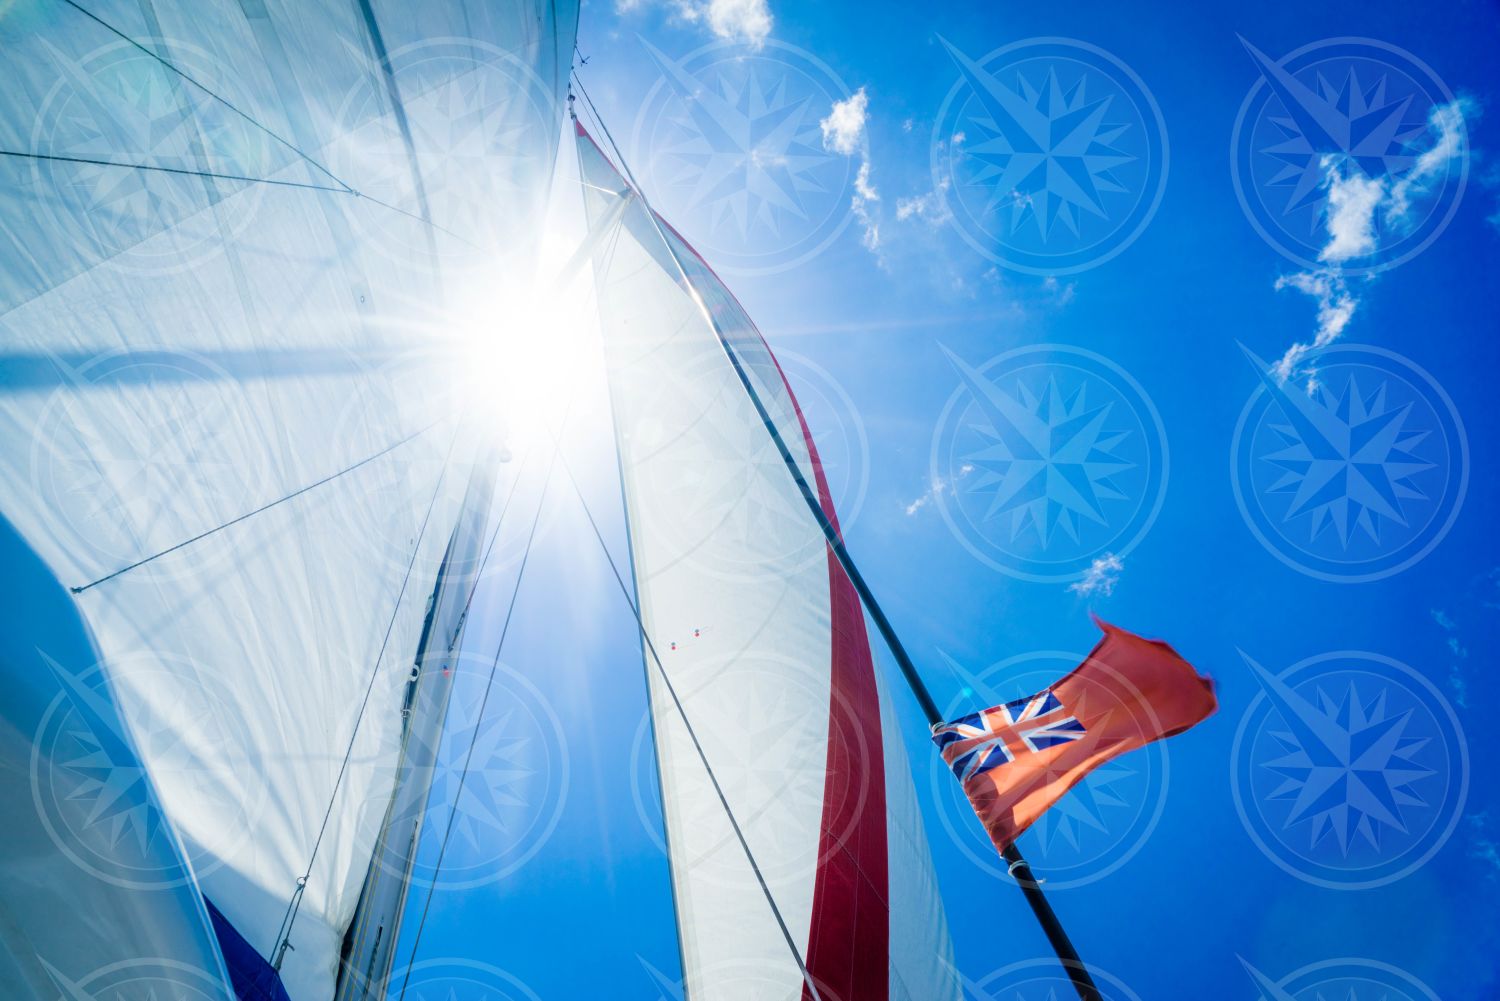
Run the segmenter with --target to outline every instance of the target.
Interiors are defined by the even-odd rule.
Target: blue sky
[[[1500,883],[1497,747],[1482,711],[1493,702],[1500,568],[1492,519],[1497,215],[1495,12],[1484,5],[1287,5],[1147,11],[1115,5],[704,4],[586,5],[580,35],[586,86],[655,203],[722,271],[787,366],[830,464],[850,546],[943,703],[959,707],[1062,673],[1096,638],[1087,612],[1168,641],[1219,683],[1220,713],[1192,732],[1127,758],[1057,824],[1022,837],[1082,955],[1142,998],[1181,996],[1184,983],[1228,997],[1312,996],[1320,988],[1375,998],[1371,960],[1397,967],[1391,995],[1479,998],[1495,990],[1500,928],[1491,901]],[[524,583],[504,659],[563,722],[551,750],[514,752],[534,772],[569,776],[556,826],[507,877],[465,894],[438,892],[419,958],[470,954],[504,969],[545,998],[608,982],[612,998],[667,998],[678,971],[665,865],[636,793],[649,785],[649,763],[633,754],[645,706],[633,625],[576,513],[560,513]],[[1002,391],[1089,380],[1111,411],[1120,498],[1098,500],[1104,521],[1053,522],[1049,545],[984,512],[1005,481],[985,464],[983,419],[944,348]],[[1016,89],[1015,65],[1046,103],[1046,70],[1060,66],[1059,97],[1084,73],[1084,103],[1111,94],[1105,141],[1119,192],[1096,192],[1102,216],[1071,204],[1041,239],[1039,200],[1008,230],[1014,195],[986,217],[983,132],[958,62],[939,39]],[[849,115],[818,136],[793,210],[705,196],[672,153],[693,136],[663,65],[761,88],[769,106],[815,83]],[[915,704],[901,700],[908,745],[963,973],[979,992],[1004,986],[996,971],[1049,953],[1018,892],[990,873],[977,830],[935,768]],[[1392,126],[1404,139],[1354,169],[1266,149],[1290,136],[1251,52],[1236,35],[1296,73],[1324,58],[1333,88],[1352,65],[1371,109],[1411,96]],[[1338,844],[1340,812],[1289,819],[1284,777],[1309,774],[1272,696],[1287,690],[1347,732],[1396,733],[1396,754],[1374,767],[1394,790],[1393,825],[1350,814],[1350,844]],[[1300,401],[1315,418],[1392,429],[1398,451],[1375,463],[1398,481],[1382,495],[1407,522],[1373,519],[1377,535],[1313,497],[1288,521],[1308,471],[1307,440],[1276,431]],[[1428,111],[1457,100],[1467,138],[1451,156],[1433,155],[1402,214],[1394,188],[1442,138]],[[1293,357],[1285,387],[1260,374],[1297,343],[1312,343],[1321,323],[1338,334],[1329,352]],[[618,552],[619,508],[602,471],[588,489]],[[604,470],[608,430],[580,422],[572,448]],[[1331,191],[1343,198],[1344,248],[1319,212]],[[1135,211],[1134,239],[1100,264],[1115,224]],[[1306,391],[1308,378],[1357,399],[1356,413]],[[1301,209],[1284,212],[1300,173],[1319,173]],[[1434,232],[1419,253],[1366,277],[1366,264],[1388,265]],[[938,117],[951,90],[969,111]],[[1056,257],[1076,272],[1048,277],[1046,257]],[[1078,583],[1099,557],[1102,586]],[[1349,35],[1386,44],[1322,44]],[[1270,489],[1293,467],[1291,493]],[[1020,350],[1052,344],[1088,354]],[[732,213],[763,210],[744,228]],[[1461,172],[1467,183],[1445,225]]]

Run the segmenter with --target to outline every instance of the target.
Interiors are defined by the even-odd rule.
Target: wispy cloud
[[[1306,355],[1331,343],[1342,334],[1352,319],[1358,304],[1358,299],[1350,293],[1346,279],[1337,271],[1299,273],[1280,277],[1276,282],[1275,289],[1293,288],[1316,299],[1318,304],[1318,325],[1312,342],[1295,342],[1273,366],[1274,373],[1281,382],[1286,382],[1299,372]]]
[[[1500,877],[1500,847],[1493,838],[1488,811],[1482,811],[1466,817],[1470,827],[1471,841],[1468,854],[1485,869],[1487,877],[1492,881]]]
[[[948,479],[936,476],[931,479],[927,490],[905,506],[905,513],[908,517],[915,516],[918,512],[943,494],[953,489],[955,482],[968,476],[974,469],[972,464],[965,463],[960,468],[954,478]]]
[[[860,155],[861,160],[855,180],[855,191],[851,199],[851,208],[863,231],[862,242],[867,249],[877,253],[881,240],[879,222],[874,206],[881,198],[871,178],[871,164],[868,153],[868,133],[869,99],[865,88],[861,87],[847,99],[834,102],[827,117],[819,121],[825,150],[844,156]]]
[[[681,21],[705,25],[716,37],[742,42],[756,49],[762,48],[774,25],[774,20],[766,0],[615,0],[615,10],[619,13],[626,13],[649,6],[665,6]]]
[[[1427,195],[1455,159],[1466,155],[1466,118],[1477,113],[1477,106],[1465,98],[1432,108],[1427,122],[1431,145],[1419,155],[1411,170],[1398,179],[1368,176],[1342,158],[1325,157],[1321,163],[1327,199],[1326,231],[1328,239],[1317,256],[1323,268],[1280,277],[1276,289],[1292,288],[1313,298],[1317,304],[1317,326],[1312,340],[1295,342],[1272,367],[1276,377],[1283,382],[1305,375],[1309,393],[1316,389],[1316,372],[1305,363],[1308,355],[1340,338],[1355,315],[1360,299],[1352,290],[1344,268],[1378,251],[1382,235],[1401,235],[1408,231],[1413,201]]]
[[[1068,586],[1069,591],[1085,597],[1097,594],[1108,596],[1112,593],[1123,570],[1123,561],[1112,553],[1107,553],[1095,559],[1082,578]]]
[[[1468,659],[1469,651],[1460,638],[1456,621],[1444,611],[1439,609],[1433,609],[1429,611],[1433,620],[1445,633],[1446,645],[1451,659],[1448,681],[1455,703],[1461,708],[1467,708],[1467,679],[1463,670],[1464,662]]]
[[[942,226],[951,220],[952,216],[946,206],[943,196],[949,188],[949,181],[944,178],[939,181],[938,188],[930,192],[917,196],[898,198],[896,204],[896,219],[902,222],[917,220],[933,227]]]

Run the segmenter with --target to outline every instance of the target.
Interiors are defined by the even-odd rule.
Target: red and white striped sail
[[[828,547],[792,476],[718,340],[729,341],[829,518],[836,518],[811,434],[773,355],[742,308],[698,254],[668,225],[655,219],[580,126],[577,143],[595,254],[596,279],[635,577],[643,624],[662,669],[649,662],[650,695],[687,995],[693,1001],[811,997],[829,1001],[893,998],[933,1001],[960,996],[947,931],[906,761],[858,597]]]

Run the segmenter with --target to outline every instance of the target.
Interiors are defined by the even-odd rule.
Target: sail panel
[[[111,690],[201,889],[257,953],[270,960],[299,877],[312,865],[281,974],[293,999],[331,997],[338,956],[396,779],[403,695],[437,575],[492,428],[475,418],[468,377],[474,336],[504,336],[507,289],[525,284],[553,166],[562,94],[557,68],[576,30],[576,3],[320,4],[210,0],[192,6],[101,4],[89,8],[131,40],[64,4],[37,24],[1,19],[7,101],[0,111],[4,147],[29,155],[0,158],[0,487],[0,509],[74,597],[97,643]]]
[[[650,691],[688,998],[711,999],[813,996],[835,1001],[881,997],[957,997],[945,932],[899,737],[885,734],[883,706],[859,600],[830,550],[718,338],[729,339],[789,452],[837,523],[812,438],[774,357],[740,305],[683,238],[651,215],[580,126],[578,147],[590,224],[614,226],[594,260],[638,599],[648,644]],[[743,845],[729,822],[725,803],[743,831]]]

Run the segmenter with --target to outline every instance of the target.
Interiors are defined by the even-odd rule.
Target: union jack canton
[[[1063,704],[1050,689],[1041,693],[968,715],[933,728],[933,739],[940,752],[946,752],[952,745],[986,737],[982,742],[970,746],[950,759],[947,753],[942,754],[958,779],[964,781],[1015,760],[1017,756],[1081,739],[1086,731],[1082,723],[1067,712]]]

